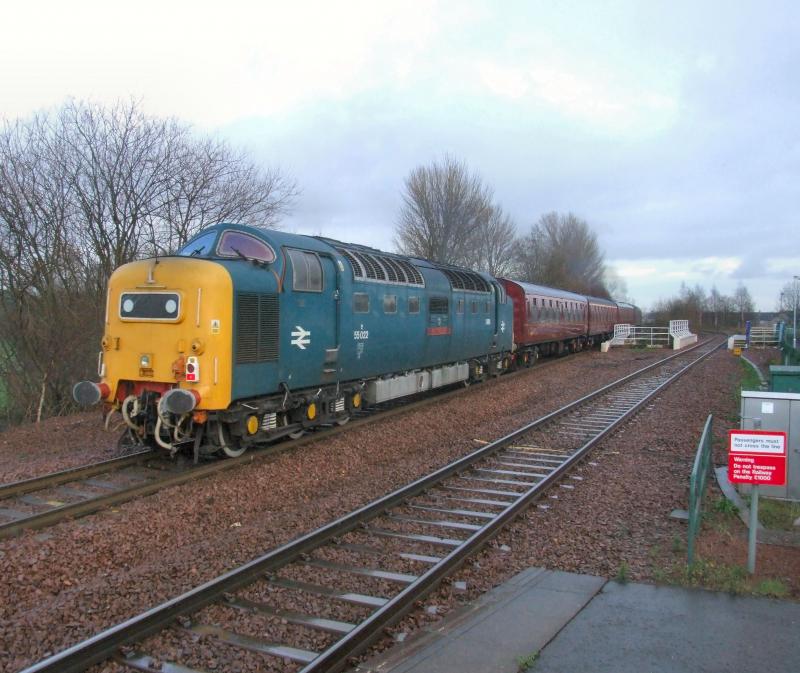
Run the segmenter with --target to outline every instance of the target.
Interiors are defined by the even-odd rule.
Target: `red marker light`
[[[185,380],[188,382],[199,382],[199,359],[195,356],[191,356],[187,358],[185,370]]]

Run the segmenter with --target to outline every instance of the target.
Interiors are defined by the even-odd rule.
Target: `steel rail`
[[[161,490],[243,465],[258,462],[281,453],[297,449],[322,437],[330,437],[353,428],[413,411],[437,402],[442,402],[466,392],[465,387],[453,390],[431,394],[428,390],[424,398],[407,401],[395,400],[371,408],[345,426],[319,427],[314,432],[292,441],[280,441],[273,445],[252,449],[240,457],[223,459],[200,466],[192,466],[177,474],[127,488],[123,487],[111,493],[62,505],[18,519],[0,523],[0,540],[11,538],[26,530],[40,530],[69,518],[79,518],[128,501],[153,494]],[[159,456],[159,451],[146,450],[128,456],[70,468],[66,470],[0,486],[0,501],[65,484],[112,471],[117,471]],[[500,379],[491,379],[483,384],[490,385],[533,370],[538,370],[564,362],[577,353],[516,371]],[[397,405],[386,408],[387,403]]]
[[[678,357],[682,357],[707,345],[707,341],[640,369],[518,429],[443,467],[316,530],[303,535],[227,573],[31,666],[21,673],[78,673],[117,654],[121,648],[161,631],[180,617],[196,612],[227,593],[235,591],[334,539],[358,528],[363,522],[376,517],[407,499],[464,470],[472,464],[506,446],[532,430],[569,412],[592,399]],[[412,605],[431,590],[469,555],[498,531],[502,524],[511,519],[584,456],[594,444],[628,418],[646,402],[693,365],[714,353],[721,344],[687,365],[655,389],[634,407],[572,456],[503,512],[501,522],[478,531],[436,565],[421,576],[303,669],[302,673],[337,670],[352,656],[366,647],[379,636],[385,626],[399,620]],[[117,660],[124,664],[124,657]]]
[[[28,493],[98,475],[106,472],[113,471],[157,457],[157,452],[148,449],[129,455],[74,467],[65,470],[27,479],[0,485],[0,500]]]
[[[587,455],[595,445],[626,421],[651,399],[676,380],[691,367],[716,352],[718,346],[681,369],[647,395],[627,412],[579,448],[558,467],[522,495],[489,523],[482,528],[402,591],[302,669],[298,673],[315,673],[340,671],[346,664],[348,659],[356,655],[381,636],[385,628],[395,623],[411,610],[414,604],[426,596],[444,579],[480,548]],[[506,438],[519,435],[518,431],[493,443],[496,450],[509,443]],[[692,350],[706,344],[700,344]]]

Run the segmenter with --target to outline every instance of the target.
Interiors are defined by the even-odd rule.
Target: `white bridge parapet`
[[[669,322],[669,334],[672,339],[674,351],[680,349],[687,345],[692,344],[697,342],[698,338],[696,334],[691,333],[687,320],[674,320]]]
[[[653,347],[668,347],[670,336],[666,327],[645,327],[626,324],[616,324],[614,327],[614,335],[610,341],[606,342],[609,346],[630,345]]]
[[[767,326],[756,326],[751,328],[750,333],[750,347],[759,348],[776,347],[780,345],[780,340],[778,324],[774,324]]]
[[[687,320],[670,321],[669,327],[646,327],[627,324],[615,324],[614,329],[614,335],[611,340],[603,344],[605,350],[612,346],[629,345],[666,348],[671,347],[676,350],[689,344],[697,342],[697,335],[690,332]]]

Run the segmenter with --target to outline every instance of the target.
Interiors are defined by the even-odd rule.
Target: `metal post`
[[[748,544],[748,574],[755,574],[756,558],[756,550],[758,519],[758,499],[759,493],[757,485],[753,485],[751,493]]]
[[[794,275],[793,278],[793,349],[797,350],[797,309],[798,299],[797,282],[800,276]]]

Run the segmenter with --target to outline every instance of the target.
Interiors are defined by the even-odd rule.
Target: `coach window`
[[[457,299],[456,313],[461,314],[463,314],[465,309],[465,303],[464,299]]]
[[[353,293],[353,307],[354,313],[369,313],[370,310],[369,295],[365,293]]]
[[[397,299],[396,295],[384,295],[384,299],[383,304],[384,313],[389,314],[393,314],[397,312]]]
[[[418,314],[420,311],[420,302],[419,297],[414,296],[408,298],[408,314]]]
[[[472,301],[471,308],[472,315],[473,314],[477,314],[479,311],[478,302],[476,301]]]
[[[293,289],[297,291],[322,292],[323,287],[323,280],[321,264],[319,259],[315,253],[291,249],[287,251],[292,263],[293,273]]]
[[[484,312],[487,314],[491,313],[490,312],[490,303],[489,301],[485,301],[484,304]]]

